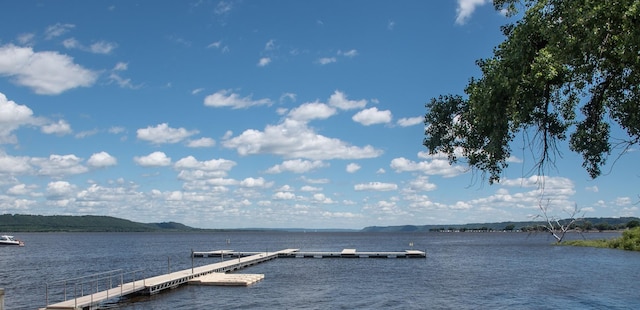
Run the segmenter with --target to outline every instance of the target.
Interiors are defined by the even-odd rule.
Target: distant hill
[[[523,222],[506,222],[484,223],[457,224],[447,225],[411,225],[389,226],[374,226],[366,227],[361,231],[370,232],[422,232],[446,230],[488,230],[499,231],[511,228],[517,230],[525,229],[529,227],[535,227],[545,223],[538,221],[527,221]],[[588,228],[596,230],[602,227],[607,227],[610,229],[616,229],[622,227],[631,221],[640,221],[640,219],[635,217],[623,217],[619,218],[585,218],[580,223],[584,224],[588,223]]]
[[[161,232],[159,231],[171,232],[198,231],[199,229],[194,228],[178,223],[173,222],[155,223],[140,223],[118,218],[106,216],[71,216],[55,215],[51,216],[33,215],[17,215],[5,214],[0,216],[0,232]]]

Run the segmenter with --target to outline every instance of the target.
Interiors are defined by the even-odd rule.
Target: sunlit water
[[[412,248],[427,251],[429,257],[421,259],[277,259],[244,269],[237,272],[265,274],[265,279],[249,287],[184,286],[157,295],[129,298],[108,306],[112,309],[134,310],[153,309],[367,309],[632,309],[640,306],[640,295],[637,284],[640,267],[640,253],[605,249],[553,246],[553,240],[546,235],[531,235],[519,233],[344,233],[225,232],[225,233],[27,233],[15,235],[26,242],[26,247],[0,247],[0,287],[5,288],[5,309],[36,309],[45,305],[46,283],[117,269],[140,270],[147,276],[192,268],[191,250],[202,251],[225,249],[240,251],[272,251],[295,247],[305,251],[340,251],[345,248],[354,248],[360,251],[400,251]],[[218,262],[220,258],[196,258],[192,262],[197,266]],[[592,233],[586,238],[610,238],[617,235]]]

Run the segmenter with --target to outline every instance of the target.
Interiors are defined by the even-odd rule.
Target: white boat
[[[0,238],[0,246],[5,245],[11,245],[24,246],[24,242],[16,239],[12,236],[6,235],[1,235]]]

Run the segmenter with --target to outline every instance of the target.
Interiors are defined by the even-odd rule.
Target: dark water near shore
[[[36,309],[45,305],[45,283],[117,269],[132,270],[144,269],[145,276],[191,268],[190,250],[201,251],[231,249],[238,251],[273,251],[288,248],[298,248],[305,251],[339,251],[345,248],[354,248],[360,251],[401,251],[409,248],[409,243],[413,241],[414,249],[427,250],[428,259],[278,259],[244,269],[238,272],[265,274],[265,279],[249,287],[185,286],[149,297],[135,297],[108,306],[112,309],[132,310],[153,309],[202,309],[207,308],[248,309],[548,309],[637,309],[640,305],[640,293],[637,286],[640,274],[640,253],[605,249],[553,246],[553,240],[546,235],[531,235],[519,233],[342,233],[225,232],[225,233],[25,233],[15,235],[26,242],[26,247],[0,247],[0,287],[5,288],[5,309]],[[220,258],[196,258],[193,263],[197,266],[218,262]],[[591,233],[586,238],[611,238],[619,234]]]

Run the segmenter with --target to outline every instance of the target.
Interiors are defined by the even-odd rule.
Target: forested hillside
[[[57,231],[72,232],[76,231],[91,232],[145,232],[168,231],[195,231],[197,229],[173,222],[155,223],[140,223],[118,218],[106,216],[73,216],[55,215],[51,216],[33,215],[17,215],[5,214],[0,216],[0,232],[50,232]]]

